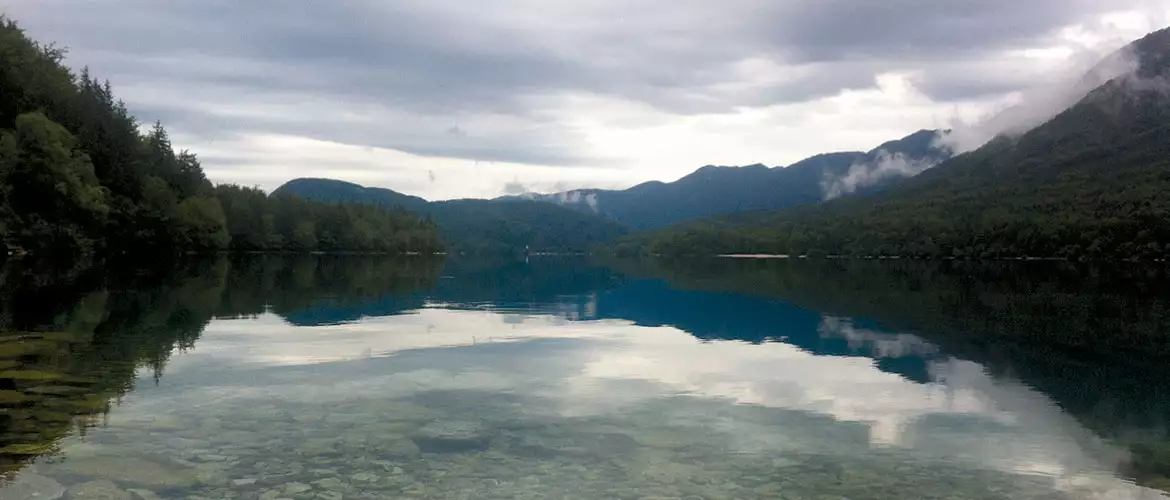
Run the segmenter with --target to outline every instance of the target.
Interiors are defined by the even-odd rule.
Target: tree
[[[214,250],[227,249],[230,239],[226,226],[225,215],[218,199],[207,197],[190,197],[177,205],[174,225],[180,246],[192,250]]]
[[[8,241],[23,248],[60,247],[74,250],[91,248],[100,237],[109,209],[107,202],[108,191],[99,184],[87,155],[76,148],[76,139],[63,127],[39,113],[26,113],[16,118],[14,131],[0,133],[0,173],[6,187],[5,198],[8,214],[6,224]]]

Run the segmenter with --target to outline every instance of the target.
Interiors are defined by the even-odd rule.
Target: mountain
[[[819,205],[743,217],[735,221],[712,219],[630,239],[617,246],[620,252],[699,254],[738,252],[800,253],[834,253],[860,255],[910,255],[945,257],[1051,256],[1098,259],[1170,257],[1170,173],[1170,28],[1151,34],[1123,49],[1121,54],[1132,55],[1137,68],[1091,90],[1076,103],[1047,122],[1015,138],[999,137],[974,151],[956,157],[900,184],[867,196],[849,197]]]
[[[430,202],[424,199],[387,189],[366,187],[338,180],[301,178],[287,182],[271,193],[273,197],[294,197],[328,203],[374,204],[389,207],[397,206],[432,217],[451,252],[497,253],[520,251],[526,248],[533,251],[572,252],[584,251],[594,246],[612,242],[628,233],[627,228],[614,221],[597,215],[575,211],[555,204],[525,199],[499,199],[495,200],[467,199]]]
[[[408,195],[384,188],[366,187],[353,183],[338,180],[317,178],[298,178],[287,182],[273,192],[273,196],[290,195],[309,200],[332,203],[376,204],[390,208],[398,206],[410,211],[418,212],[428,205],[428,201],[420,197]]]
[[[755,210],[773,210],[817,202],[858,191],[867,192],[885,187],[897,180],[920,172],[949,157],[949,151],[937,145],[939,131],[922,130],[898,140],[887,142],[868,152],[842,152],[817,155],[785,167],[770,168],[760,164],[739,167],[705,166],[676,181],[668,183],[652,181],[624,190],[583,189],[553,194],[529,194],[522,197],[555,203],[586,213],[597,213],[637,229],[659,228],[683,221],[716,215]]]

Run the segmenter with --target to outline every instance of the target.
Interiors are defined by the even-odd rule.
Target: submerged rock
[[[24,392],[44,395],[67,396],[88,392],[88,389],[81,387],[58,385],[44,385],[42,386],[32,387],[24,390]]]
[[[128,489],[127,491],[131,493],[136,500],[162,500],[157,494],[150,490],[144,489]]]
[[[329,490],[334,490],[343,488],[346,485],[342,481],[334,477],[329,477],[314,481],[311,483],[320,489]]]
[[[446,453],[472,451],[486,449],[490,443],[491,435],[488,429],[479,422],[473,421],[439,421],[427,425],[417,430],[410,435],[410,439],[425,453]]]
[[[291,482],[284,485],[282,489],[284,493],[292,495],[308,491],[312,489],[312,487],[306,484],[297,482]]]
[[[9,341],[0,341],[0,358],[19,358],[23,356],[51,355],[61,349],[61,345],[57,342],[46,340],[20,339]]]
[[[351,478],[353,481],[360,482],[370,482],[377,481],[379,477],[375,474],[367,472],[361,472],[352,475]]]
[[[626,434],[614,433],[551,433],[532,432],[527,433],[507,435],[500,447],[518,455],[540,458],[550,458],[558,456],[585,456],[610,457],[632,453],[640,447],[639,443]]]
[[[441,415],[439,411],[417,404],[405,401],[397,400],[390,401],[387,407],[378,414],[377,419],[381,421],[420,422],[434,419]]]
[[[51,442],[46,442],[42,443],[25,443],[13,444],[6,446],[0,448],[0,454],[13,455],[38,455],[47,453],[55,449],[57,443]]]
[[[106,479],[122,483],[157,488],[189,487],[197,483],[196,473],[194,469],[176,464],[155,462],[136,458],[126,458],[110,456],[95,456],[76,460],[67,460],[55,466],[55,470],[61,473],[97,479]]]
[[[52,372],[31,370],[10,370],[6,371],[0,371],[0,378],[25,381],[48,381],[61,380],[66,377],[61,374]]]
[[[35,474],[25,472],[20,474],[14,482],[4,486],[0,486],[0,496],[7,500],[54,500],[60,498],[66,491],[65,487],[53,479]]]
[[[117,487],[114,483],[108,480],[95,480],[76,485],[68,489],[68,498],[71,500],[135,500],[130,493]]]
[[[396,439],[384,443],[380,443],[376,445],[377,452],[381,457],[395,459],[413,459],[419,457],[421,453],[420,446],[416,442],[409,439]]]
[[[0,404],[14,404],[38,401],[44,398],[36,395],[30,395],[23,392],[12,390],[0,390]]]
[[[223,469],[219,468],[207,468],[202,467],[194,469],[194,476],[197,482],[207,485],[218,486],[225,486],[230,482]],[[197,464],[200,465],[210,465],[208,464]],[[217,464],[209,464],[212,465],[219,465]]]

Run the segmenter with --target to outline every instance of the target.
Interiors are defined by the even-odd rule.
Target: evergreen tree
[[[99,82],[85,67],[76,78],[63,64],[65,51],[52,45],[44,46],[29,39],[13,21],[0,16],[0,135],[0,241],[9,247],[34,252],[170,253],[215,251],[229,248],[249,250],[432,252],[440,248],[435,226],[408,213],[369,207],[344,207],[264,195],[262,191],[228,186],[212,187],[196,155],[186,150],[176,152],[166,129],[158,121],[143,135],[123,103],[114,97],[109,82]]]

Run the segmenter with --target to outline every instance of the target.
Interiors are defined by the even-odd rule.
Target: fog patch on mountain
[[[1069,69],[1055,78],[1019,92],[1013,102],[1006,107],[968,122],[959,121],[952,126],[949,132],[940,136],[939,145],[959,154],[977,149],[997,136],[1017,137],[1047,122],[1065,110],[1080,102],[1091,91],[1112,80],[1127,81],[1140,81],[1138,76],[1139,62],[1137,56],[1129,49],[1123,49],[1103,57],[1098,53],[1086,53],[1073,58],[1075,62]]]
[[[921,158],[914,158],[902,153],[890,153],[884,150],[880,150],[873,161],[855,162],[845,175],[837,177],[827,176],[821,183],[824,200],[832,200],[896,177],[910,177],[918,174],[934,166],[939,163],[939,159],[933,157]]]

